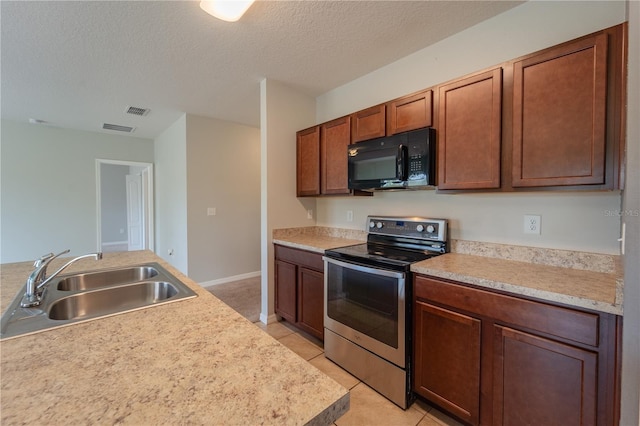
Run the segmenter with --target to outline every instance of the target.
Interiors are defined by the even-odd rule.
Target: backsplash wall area
[[[529,192],[514,194],[440,194],[435,191],[415,191],[376,192],[373,197],[341,197],[317,199],[317,225],[365,230],[367,215],[418,216],[449,219],[449,238],[456,239],[580,251],[609,254],[620,254],[619,239],[621,198],[619,191],[586,192]],[[541,215],[541,235],[524,234],[524,214]],[[353,221],[346,220],[350,210],[353,214]]]

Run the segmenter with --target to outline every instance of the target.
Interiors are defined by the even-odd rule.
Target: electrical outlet
[[[307,219],[313,219],[313,211],[314,210],[311,209],[307,210]]]
[[[541,235],[541,215],[524,215],[524,230],[523,228],[525,234],[532,234]]]
[[[348,210],[347,212],[347,216],[346,220],[349,222],[352,222],[353,220],[353,212],[352,210]]]
[[[207,209],[207,215],[210,216],[215,216],[217,212],[215,207],[210,207],[208,208]]]

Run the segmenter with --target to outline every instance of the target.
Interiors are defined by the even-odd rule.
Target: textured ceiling
[[[265,78],[278,80],[312,96],[321,94],[522,3],[503,1],[257,1],[237,23],[226,23],[203,13],[197,1],[11,1],[1,0],[1,110],[3,118],[20,121],[32,118],[46,121],[55,126],[101,132],[102,122],[137,127],[132,136],[154,138],[185,112],[259,127],[259,82]],[[151,112],[145,117],[130,116],[123,111],[129,106],[150,108]]]

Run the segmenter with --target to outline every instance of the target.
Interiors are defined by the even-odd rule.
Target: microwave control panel
[[[425,155],[419,154],[409,156],[409,173],[408,180],[416,180],[425,179],[426,175],[425,173],[426,169],[426,160]]]

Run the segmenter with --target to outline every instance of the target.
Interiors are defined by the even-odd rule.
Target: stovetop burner
[[[447,248],[446,238],[447,220],[418,218],[376,217],[368,217],[369,231],[366,243],[338,248],[325,251],[325,255],[332,258],[371,266],[403,271],[408,271],[412,264],[446,252]]]

